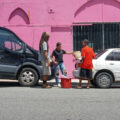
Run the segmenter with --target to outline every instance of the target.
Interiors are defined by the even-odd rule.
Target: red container
[[[71,78],[61,78],[61,88],[71,88]]]

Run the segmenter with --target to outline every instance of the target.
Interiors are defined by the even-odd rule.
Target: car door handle
[[[110,65],[114,65],[114,63],[110,63]]]

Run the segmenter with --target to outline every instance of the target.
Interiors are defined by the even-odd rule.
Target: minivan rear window
[[[107,51],[107,49],[97,52],[94,59],[97,59]]]

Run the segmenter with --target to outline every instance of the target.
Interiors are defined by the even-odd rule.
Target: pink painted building
[[[81,46],[81,41],[83,38],[87,38],[91,41],[90,45],[96,50],[100,50],[105,48],[114,47],[120,47],[120,0],[34,0],[36,1],[30,0],[0,0],[0,26],[3,27],[7,28],[16,34],[22,40],[33,48],[38,50],[39,44],[40,39],[42,32],[46,31],[50,33],[50,51],[51,53],[53,49],[55,49],[56,42],[60,42],[63,43],[63,49],[67,51],[80,50]],[[71,55],[66,55],[64,56],[65,64],[69,74],[71,74],[72,70],[74,69],[73,56]]]

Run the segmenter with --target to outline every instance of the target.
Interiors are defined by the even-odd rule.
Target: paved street
[[[39,86],[34,87],[30,88],[20,87],[18,83],[16,82],[0,82],[0,120],[119,120],[120,118],[120,86],[113,86],[112,88],[108,89],[98,89],[94,88],[88,89],[82,88],[84,89],[75,89],[74,87],[70,89],[63,89],[55,87],[51,89],[43,89]]]

